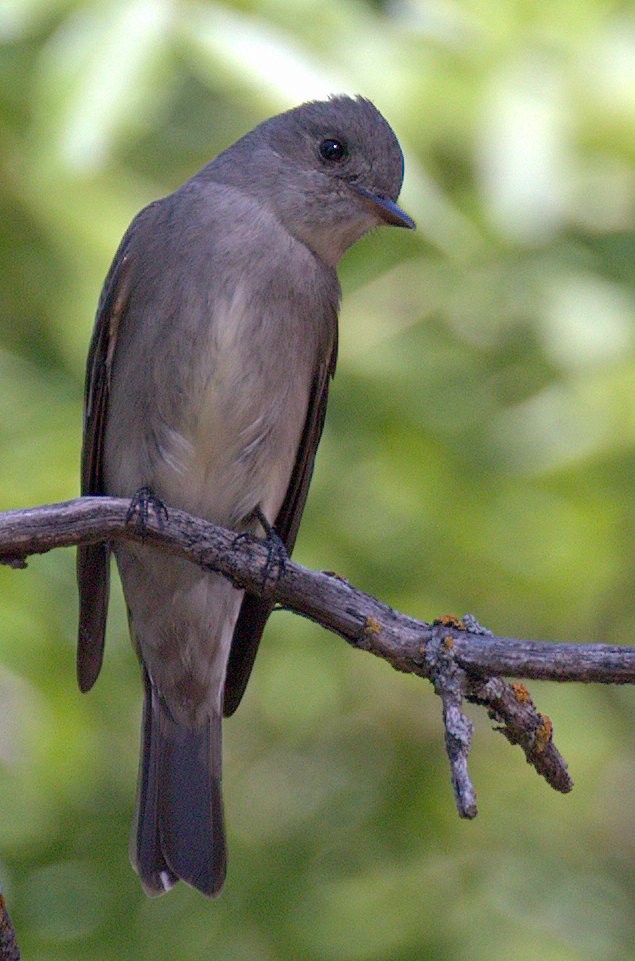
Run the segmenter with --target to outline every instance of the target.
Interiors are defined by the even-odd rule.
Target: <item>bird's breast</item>
[[[313,374],[317,363],[317,345],[307,330],[301,328],[302,318],[290,316],[292,312],[238,288],[230,298],[219,303],[193,345],[181,345],[187,355],[172,367],[183,372],[181,385],[173,387],[173,401],[159,413],[155,430],[157,441],[154,487],[168,503],[234,528],[258,505],[273,522],[282,503],[293,468],[306,415]],[[170,377],[170,370],[156,372],[158,376]]]

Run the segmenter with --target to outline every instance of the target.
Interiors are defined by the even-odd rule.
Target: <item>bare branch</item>
[[[0,891],[0,961],[20,961],[20,953],[17,942],[16,933],[7,908],[4,896]]]
[[[58,547],[121,538],[143,541],[150,549],[170,551],[227,577],[235,586],[276,601],[278,605],[309,618],[346,639],[353,646],[382,658],[398,670],[430,679],[442,700],[447,746],[459,814],[465,818],[476,815],[475,794],[466,768],[472,729],[460,706],[463,698],[484,706],[510,742],[521,746],[529,763],[557,790],[565,792],[573,787],[564,761],[553,744],[551,720],[539,713],[523,685],[503,682],[503,676],[556,680],[625,684],[635,682],[635,648],[600,644],[586,645],[526,641],[494,636],[479,626],[473,617],[443,617],[431,624],[406,616],[358,589],[333,572],[315,572],[289,560],[272,580],[267,543],[249,535],[240,536],[175,509],[151,511],[144,526],[129,517],[130,501],[106,497],[86,497],[63,503],[0,514],[0,562],[16,568],[26,567],[26,557]]]
[[[184,556],[201,566],[215,569],[255,595],[263,594],[262,577],[267,564],[267,548],[258,538],[246,536],[238,541],[235,534],[172,508],[168,520],[150,513],[145,531],[126,522],[130,501],[107,497],[85,497],[52,505],[0,513],[0,562],[21,568],[29,555],[46,552],[54,548],[123,537],[151,544]],[[422,647],[430,636],[431,625],[400,613],[353,586],[333,572],[316,572],[290,561],[275,585],[267,584],[267,590],[281,605],[313,620],[359,647],[387,660],[398,670],[429,676]],[[611,683],[635,683],[635,647],[595,644],[590,645],[528,641],[463,630],[459,621],[447,629],[455,638],[454,654],[458,663],[470,674],[515,676],[547,680]]]

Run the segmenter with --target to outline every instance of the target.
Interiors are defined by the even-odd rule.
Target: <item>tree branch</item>
[[[4,896],[0,889],[0,961],[20,961],[20,953],[17,942],[15,930],[7,908]]]
[[[16,568],[26,567],[26,557],[58,547],[122,538],[145,542],[148,549],[169,551],[228,578],[235,586],[276,601],[279,606],[307,617],[346,639],[350,645],[380,657],[398,670],[430,679],[442,700],[446,739],[458,812],[463,818],[476,816],[476,799],[467,768],[472,726],[461,710],[462,699],[484,706],[509,741],[522,747],[526,758],[554,789],[567,793],[573,786],[564,761],[553,744],[551,719],[539,713],[524,685],[504,682],[503,676],[556,680],[622,684],[635,682],[635,648],[597,644],[589,645],[534,642],[498,637],[480,627],[473,617],[443,617],[429,624],[401,613],[358,589],[333,572],[310,570],[290,560],[272,572],[267,543],[250,535],[237,535],[171,507],[168,514],[151,510],[144,526],[129,513],[130,501],[106,497],[85,497],[58,504],[0,513],[0,562]]]

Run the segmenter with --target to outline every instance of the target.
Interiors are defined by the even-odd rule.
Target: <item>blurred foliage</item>
[[[418,617],[469,610],[499,633],[587,641],[632,642],[634,630],[635,306],[635,20],[632,5],[614,0],[240,0],[223,4],[192,0],[0,0],[1,227],[0,330],[0,508],[25,506],[76,496],[84,359],[100,284],[127,222],[144,203],[169,191],[262,118],[310,97],[345,91],[371,97],[395,127],[407,154],[403,206],[418,220],[417,234],[382,230],[363,240],[343,260],[342,350],[328,420],[296,557],[306,563],[341,571],[353,582]],[[176,958],[186,961],[498,961],[624,961],[633,954],[633,695],[628,690],[534,684],[533,695],[550,715],[577,786],[569,797],[553,795],[479,713],[472,765],[482,810],[476,822],[462,824],[454,813],[437,703],[426,685],[396,673],[286,613],[273,616],[245,702],[226,728],[225,794],[230,846],[229,882],[220,901],[211,905],[184,887],[155,902],[144,897],[126,859],[138,751],[139,681],[116,586],[105,669],[95,691],[81,698],[74,683],[75,588],[72,551],[32,559],[26,573],[0,569],[0,876],[29,961],[131,961]]]

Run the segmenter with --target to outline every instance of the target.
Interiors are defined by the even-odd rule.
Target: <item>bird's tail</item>
[[[193,729],[176,723],[146,674],[142,737],[142,749],[137,796],[137,812],[131,840],[131,860],[146,892],[153,897],[170,889],[180,878],[207,896],[214,897],[220,893],[226,874],[226,852],[221,793],[221,715],[213,714],[200,726]]]

